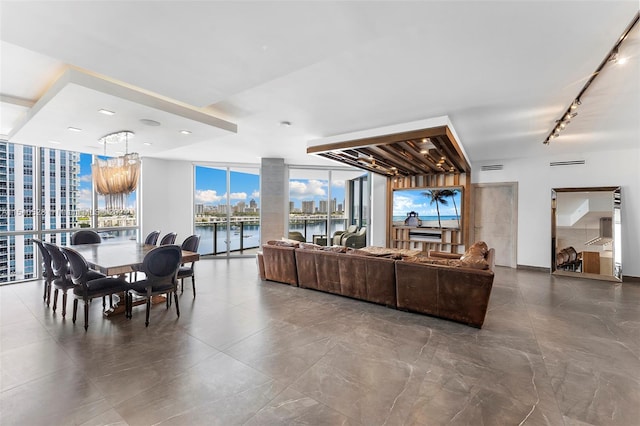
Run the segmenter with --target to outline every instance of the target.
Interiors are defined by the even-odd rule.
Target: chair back
[[[81,230],[74,232],[71,236],[71,245],[93,244],[102,242],[101,236],[96,232],[92,230]]]
[[[56,277],[66,278],[68,271],[68,262],[66,258],[60,248],[54,244],[43,242],[44,246],[49,253],[51,258],[51,266],[53,273]]]
[[[346,230],[345,233],[355,233],[358,229],[357,225],[349,225]]]
[[[175,242],[177,235],[176,233],[169,233],[162,237],[159,245],[161,246],[166,245],[171,245],[175,244]]]
[[[79,285],[86,286],[87,280],[87,272],[89,271],[89,267],[85,259],[81,254],[74,250],[70,248],[61,247],[60,249],[69,263],[70,275],[71,280],[74,284]]]
[[[143,261],[142,269],[146,276],[148,281],[155,283],[176,283],[176,277],[182,258],[182,251],[180,246],[176,245],[164,245],[153,249],[146,254]]]
[[[366,234],[366,229],[368,229],[364,226],[360,228],[356,233],[357,236],[362,236]]]
[[[184,240],[181,246],[182,250],[187,251],[193,252],[197,252],[199,247],[200,237],[200,235],[191,235]]]
[[[157,231],[153,231],[147,235],[145,239],[144,244],[151,245],[156,245],[159,237],[160,231],[156,230]]]
[[[46,277],[52,277],[55,275],[52,269],[52,260],[51,256],[49,252],[45,247],[42,241],[36,238],[32,238],[33,243],[37,245],[41,255],[43,259],[44,270]]]

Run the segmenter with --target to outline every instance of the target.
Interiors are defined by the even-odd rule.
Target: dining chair
[[[181,282],[181,291],[184,292],[184,278],[191,277],[192,281],[193,293],[194,298],[196,294],[195,283],[195,274],[194,276],[195,261],[188,264],[181,264],[178,271],[177,277]],[[199,247],[200,235],[191,235],[182,242],[181,249],[184,251],[197,252]]]
[[[73,249],[62,247],[60,250],[68,261],[70,269],[70,278],[74,285],[73,292],[74,296],[73,313],[73,323],[76,323],[78,300],[81,299],[84,301],[84,324],[85,332],[88,328],[89,308],[91,300],[97,297],[103,297],[103,309],[104,307],[104,297],[126,291],[127,283],[124,279],[120,278],[107,277],[103,275],[100,277],[96,277],[89,268],[85,258],[79,253]]]
[[[144,244],[149,245],[156,245],[160,234],[160,230],[156,230],[151,232],[145,237]]]
[[[152,296],[163,294],[167,294],[167,308],[172,292],[175,300],[176,310],[178,318],[180,315],[177,292],[177,277],[178,269],[181,263],[182,253],[181,247],[177,245],[164,245],[153,249],[146,254],[144,258],[141,270],[145,273],[146,279],[130,283],[126,293],[127,301],[126,305],[127,309],[127,318],[132,318],[133,295],[146,298],[146,315],[145,326],[149,326],[149,321],[151,302]]]
[[[91,230],[81,230],[74,232],[71,236],[71,245],[77,245],[88,244],[101,243],[102,239],[100,235],[95,231]]]
[[[169,233],[162,237],[162,238],[159,245],[161,246],[166,245],[171,245],[175,244],[175,242],[177,235],[176,233]]]
[[[66,317],[67,291],[75,286],[69,277],[69,269],[68,262],[64,255],[58,246],[54,244],[43,242],[44,246],[49,253],[51,260],[51,265],[54,276],[52,283],[54,290],[53,312],[55,313],[57,309],[58,295],[60,290],[62,292],[62,317]]]
[[[49,306],[51,294],[51,290],[52,282],[55,278],[54,272],[53,272],[51,264],[51,256],[41,240],[35,238],[31,238],[32,242],[36,244],[42,257],[43,271],[42,275],[45,280],[44,287],[43,298],[46,302],[47,306]]]

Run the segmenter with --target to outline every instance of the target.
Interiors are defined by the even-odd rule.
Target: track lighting
[[[640,12],[637,12],[630,23],[595,71],[589,78],[576,97],[562,115],[560,119],[556,120],[556,124],[543,142],[547,146],[551,140],[559,136],[561,131],[565,129],[570,120],[579,114],[575,111],[582,103],[581,99],[587,90],[599,75],[605,66],[609,63],[615,63],[620,64],[624,63],[624,59],[619,56],[619,48],[628,35],[638,22],[640,18]]]

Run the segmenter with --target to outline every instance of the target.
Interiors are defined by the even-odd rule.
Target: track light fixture
[[[554,127],[543,142],[543,144],[548,145],[552,139],[557,138],[572,118],[574,118],[578,113],[574,111],[580,106],[582,97],[593,82],[600,74],[605,66],[609,63],[615,63],[620,64],[625,63],[619,54],[619,48],[640,19],[640,12],[637,12],[631,22],[627,27],[614,45],[602,61],[596,70],[591,75],[575,98],[566,110],[556,122]]]

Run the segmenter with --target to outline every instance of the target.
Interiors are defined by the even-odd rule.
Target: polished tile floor
[[[47,308],[41,301],[41,281],[0,287],[1,352],[0,371],[0,424],[5,425],[279,425],[283,424],[348,425],[636,425],[640,424],[640,285],[550,277],[546,273],[498,268],[484,329],[479,330],[455,323],[280,284],[259,281],[254,259],[204,260],[197,265],[197,298],[193,298],[189,284],[180,298],[181,318],[161,304],[153,307],[150,327],[144,327],[144,307],[137,308],[131,321],[121,316],[103,320],[100,301],[93,304],[88,332]]]

